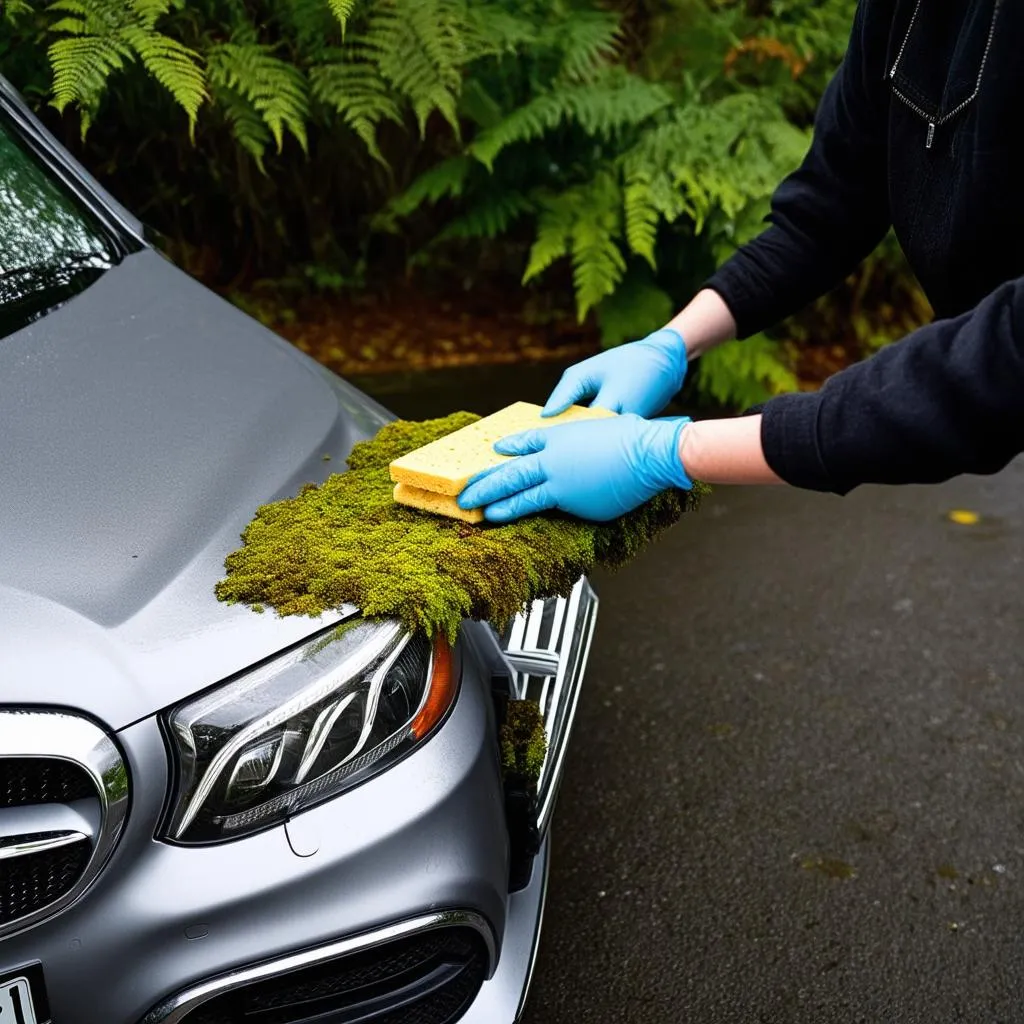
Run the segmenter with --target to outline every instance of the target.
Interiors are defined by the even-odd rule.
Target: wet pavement
[[[624,571],[594,579],[603,602],[555,822],[553,868],[538,970],[523,1024],[642,1022],[813,1024],[865,1022],[1007,1024],[1024,1020],[1024,678],[1022,663],[1024,462],[994,478],[966,478],[933,488],[863,488],[844,499],[780,489],[718,489],[698,515],[680,524]],[[380,396],[401,415],[427,415],[461,406],[485,412],[506,403],[501,390],[467,376],[462,382],[422,386],[414,397]],[[558,368],[542,368],[523,385],[526,398],[541,398]],[[981,513],[977,525],[958,525],[946,516],[954,508]]]

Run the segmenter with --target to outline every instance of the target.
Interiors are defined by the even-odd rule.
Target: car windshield
[[[0,338],[7,336],[49,312],[87,287],[122,258],[123,249],[112,235],[68,191],[20,139],[10,122],[0,113]]]

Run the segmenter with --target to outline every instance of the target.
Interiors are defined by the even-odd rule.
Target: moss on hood
[[[580,576],[599,566],[617,568],[635,556],[654,536],[696,505],[704,489],[699,484],[693,492],[667,491],[615,522],[600,524],[585,522],[555,513],[539,515],[505,525],[470,525],[395,504],[388,466],[393,459],[479,419],[475,414],[463,412],[424,422],[394,421],[372,439],[355,445],[348,459],[349,472],[331,475],[322,485],[306,484],[295,497],[261,506],[241,537],[243,545],[225,559],[226,577],[216,585],[216,597],[228,603],[246,603],[259,612],[270,606],[280,615],[316,615],[350,602],[367,616],[395,617],[431,635],[439,631],[453,641],[463,618],[487,619],[501,628],[532,599],[567,594]]]

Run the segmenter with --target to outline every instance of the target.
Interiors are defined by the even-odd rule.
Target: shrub
[[[59,0],[46,6],[7,0],[0,54],[5,69],[101,178],[169,238],[173,256],[215,284],[290,274],[308,286],[353,287],[399,272],[407,262],[422,272],[459,268],[471,284],[477,266],[514,268],[525,288],[572,288],[578,318],[594,316],[606,345],[638,336],[662,322],[719,262],[760,229],[772,189],[804,153],[816,100],[844,50],[856,0],[630,0],[350,0]],[[700,361],[699,384],[718,401],[746,403],[795,384],[776,339],[762,336],[717,350]]]

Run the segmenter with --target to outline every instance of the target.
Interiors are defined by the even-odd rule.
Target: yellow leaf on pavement
[[[976,525],[980,520],[980,515],[972,510],[952,510],[948,513],[948,517],[951,521],[960,525]]]

